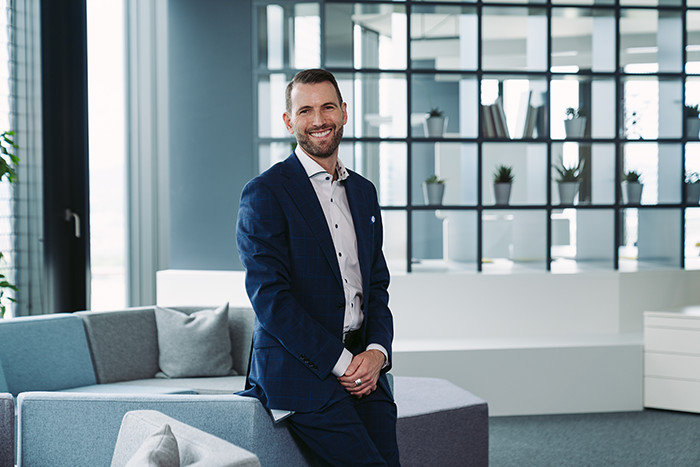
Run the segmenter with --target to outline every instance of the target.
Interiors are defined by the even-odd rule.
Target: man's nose
[[[323,117],[322,112],[318,111],[314,111],[313,114],[313,120],[312,122],[314,126],[321,126],[323,123]]]

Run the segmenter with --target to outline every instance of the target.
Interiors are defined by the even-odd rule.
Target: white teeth
[[[315,137],[323,137],[329,134],[331,130],[329,129],[328,129],[321,132],[312,132],[311,135]]]

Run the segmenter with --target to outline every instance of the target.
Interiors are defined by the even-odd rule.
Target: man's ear
[[[283,115],[283,120],[286,128],[289,133],[293,135],[294,131],[292,127],[292,123],[290,115],[286,112],[284,112]]]
[[[347,110],[347,106],[346,102],[341,103],[341,107],[343,115],[343,124],[344,126],[347,122],[348,118]]]

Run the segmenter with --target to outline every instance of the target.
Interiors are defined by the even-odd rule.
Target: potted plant
[[[19,162],[19,158],[14,153],[14,149],[18,147],[13,140],[14,132],[10,131],[0,133],[0,182],[4,178],[10,183],[14,183],[16,176],[16,166]],[[4,317],[8,304],[16,302],[14,298],[8,295],[8,292],[17,292],[18,290],[16,286],[8,281],[8,279],[4,274],[0,273],[0,318]],[[3,253],[0,251],[0,262],[3,258]]]
[[[432,108],[427,114],[424,122],[424,126],[425,132],[427,137],[442,137],[444,133],[446,125],[447,119],[444,115],[444,112],[437,108]]]
[[[694,105],[684,105],[684,113],[685,121],[686,137],[689,139],[698,139],[700,131],[700,109],[698,103]]]
[[[585,135],[586,121],[586,115],[583,107],[576,109],[572,107],[568,107],[566,110],[566,118],[564,122],[566,137],[571,138],[581,138]]]
[[[579,189],[582,176],[583,164],[583,160],[580,160],[575,166],[569,167],[564,166],[562,161],[553,167],[557,171],[558,175],[557,179],[560,202],[560,204],[570,205],[574,203],[574,199]]]
[[[623,173],[623,184],[625,189],[624,192],[626,196],[626,202],[629,204],[640,204],[643,185],[641,182],[641,174],[633,170]]]
[[[436,175],[432,175],[426,179],[423,184],[423,191],[425,203],[428,205],[441,205],[443,200],[445,185],[445,180],[440,178]]]
[[[493,174],[495,204],[500,205],[508,205],[512,186],[514,179],[513,169],[512,166],[502,165],[498,165]]]
[[[700,174],[697,172],[688,172],[685,178],[686,200],[687,204],[698,204],[700,201]]]

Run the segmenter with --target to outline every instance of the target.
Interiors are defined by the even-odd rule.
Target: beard
[[[333,126],[331,127],[327,127],[312,129],[307,132],[295,131],[295,136],[299,145],[309,155],[324,159],[330,157],[337,149],[343,136],[343,126],[337,127]],[[332,138],[322,143],[315,142],[312,137],[308,133],[317,131],[330,128],[333,134]]]

